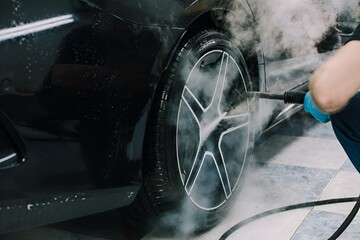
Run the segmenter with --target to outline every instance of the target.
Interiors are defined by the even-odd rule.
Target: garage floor
[[[298,203],[332,198],[357,197],[360,192],[360,175],[352,166],[333,134],[330,124],[321,125],[304,113],[298,113],[289,120],[274,128],[264,135],[263,141],[256,148],[256,160],[251,164],[243,190],[232,211],[222,223],[212,230],[200,236],[193,238],[185,238],[196,240],[204,239],[208,240],[219,239],[223,233],[240,221],[253,215],[267,210]],[[252,239],[283,240],[327,239],[341,224],[354,205],[354,202],[294,210],[276,214],[255,221],[233,232],[227,239],[241,239],[248,240]],[[116,239],[153,240],[170,239],[162,236],[156,231],[146,235],[131,228],[115,211],[105,213],[21,232],[0,236],[0,239],[13,240],[30,240],[81,239],[93,240]],[[360,239],[360,214],[358,214],[354,221],[339,239]],[[177,237],[175,239],[185,239]]]

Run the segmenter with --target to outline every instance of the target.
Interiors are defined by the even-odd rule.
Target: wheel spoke
[[[223,186],[224,192],[227,198],[231,195],[231,187],[228,175],[226,168],[226,164],[222,155],[220,152],[221,151],[217,151],[213,153],[213,158],[215,162],[217,170],[218,171],[222,186]]]
[[[199,101],[185,85],[184,91],[182,95],[182,99],[186,104],[198,120],[199,120],[204,112],[204,108],[201,105]]]
[[[185,183],[185,189],[189,195],[195,183],[195,181],[198,175],[202,165],[204,161],[206,156],[202,148],[201,148],[197,154],[197,155],[194,160],[194,162]]]
[[[222,58],[219,71],[216,85],[215,89],[214,94],[211,105],[220,113],[220,107],[221,99],[223,92],[224,86],[226,79],[227,70],[229,62],[229,56],[225,51],[222,56]]]

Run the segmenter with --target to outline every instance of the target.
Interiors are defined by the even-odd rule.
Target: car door
[[[27,1],[18,0],[0,2],[0,85],[0,108],[16,129],[26,145],[28,160],[13,169],[0,171],[0,198],[11,195],[41,196],[61,192],[95,190],[113,187],[138,187],[140,183],[140,163],[142,155],[143,134],[146,124],[147,113],[158,75],[160,71],[160,64],[155,68],[155,62],[164,63],[163,57],[168,53],[159,54],[164,35],[170,33],[169,29],[162,30],[158,27],[146,26],[132,22],[108,12],[100,6],[85,0],[37,1]],[[116,1],[106,1],[106,7],[116,10]],[[177,30],[177,36],[182,33]]]
[[[76,95],[71,91],[54,87],[53,80],[61,67],[60,63],[66,55],[66,38],[76,29],[86,25],[86,13],[91,17],[91,12],[78,1],[65,0],[61,1],[51,1],[41,0],[35,1],[6,1],[0,4],[0,95],[0,136],[1,140],[0,151],[0,199],[26,195],[31,196],[44,195],[54,192],[81,189],[87,182],[86,167],[82,159],[79,144],[79,133],[76,127],[79,120],[76,103]]]

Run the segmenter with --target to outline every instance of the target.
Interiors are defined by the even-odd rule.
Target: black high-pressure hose
[[[357,201],[354,207],[350,213],[342,224],[336,231],[328,240],[334,240],[338,238],[345,230],[350,224],[356,215],[359,210],[360,204],[360,197],[341,198],[331,199],[319,201],[315,201],[302,203],[293,205],[286,206],[260,213],[246,219],[236,224],[224,233],[218,240],[226,240],[229,236],[242,227],[256,220],[278,213],[298,209],[318,206],[332,204],[349,202],[353,202]]]
[[[219,240],[224,240],[237,230],[242,227],[254,221],[259,219],[273,214],[296,209],[331,204],[348,202],[352,202],[356,201],[355,205],[345,220],[332,236],[327,240],[334,240],[338,238],[345,230],[350,224],[357,214],[359,210],[360,206],[360,195],[359,197],[330,199],[326,200],[309,202],[299,204],[291,205],[271,210],[255,215],[240,222],[232,227],[221,236]],[[248,98],[260,98],[269,99],[282,100],[286,103],[303,104],[305,96],[307,92],[297,91],[286,91],[282,93],[251,92],[247,92]]]
[[[360,194],[355,205],[350,213],[342,224],[337,230],[329,239],[330,240],[334,240],[338,238],[345,230],[350,224],[357,214],[359,210],[360,206]]]

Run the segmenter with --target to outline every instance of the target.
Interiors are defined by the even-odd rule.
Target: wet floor
[[[334,135],[330,123],[324,125],[318,123],[304,113],[298,113],[289,120],[274,128],[266,134],[256,148],[255,160],[250,165],[244,187],[230,214],[217,227],[199,236],[185,239],[202,240],[218,239],[233,226],[243,220],[256,214],[272,209],[294,204],[319,200],[349,197],[357,197],[360,193],[360,175],[352,166]],[[238,229],[234,229],[226,239],[258,240],[262,239],[273,240],[288,240],[327,239],[341,224],[354,205],[354,202],[297,209],[275,214],[254,221]],[[38,240],[77,239],[90,240],[121,239],[148,240],[169,239],[169,237],[161,237],[156,231],[146,234],[133,228],[115,210],[105,213],[15,233],[0,235],[0,239],[13,240]],[[360,214],[358,214],[345,232],[339,239],[360,239]]]

